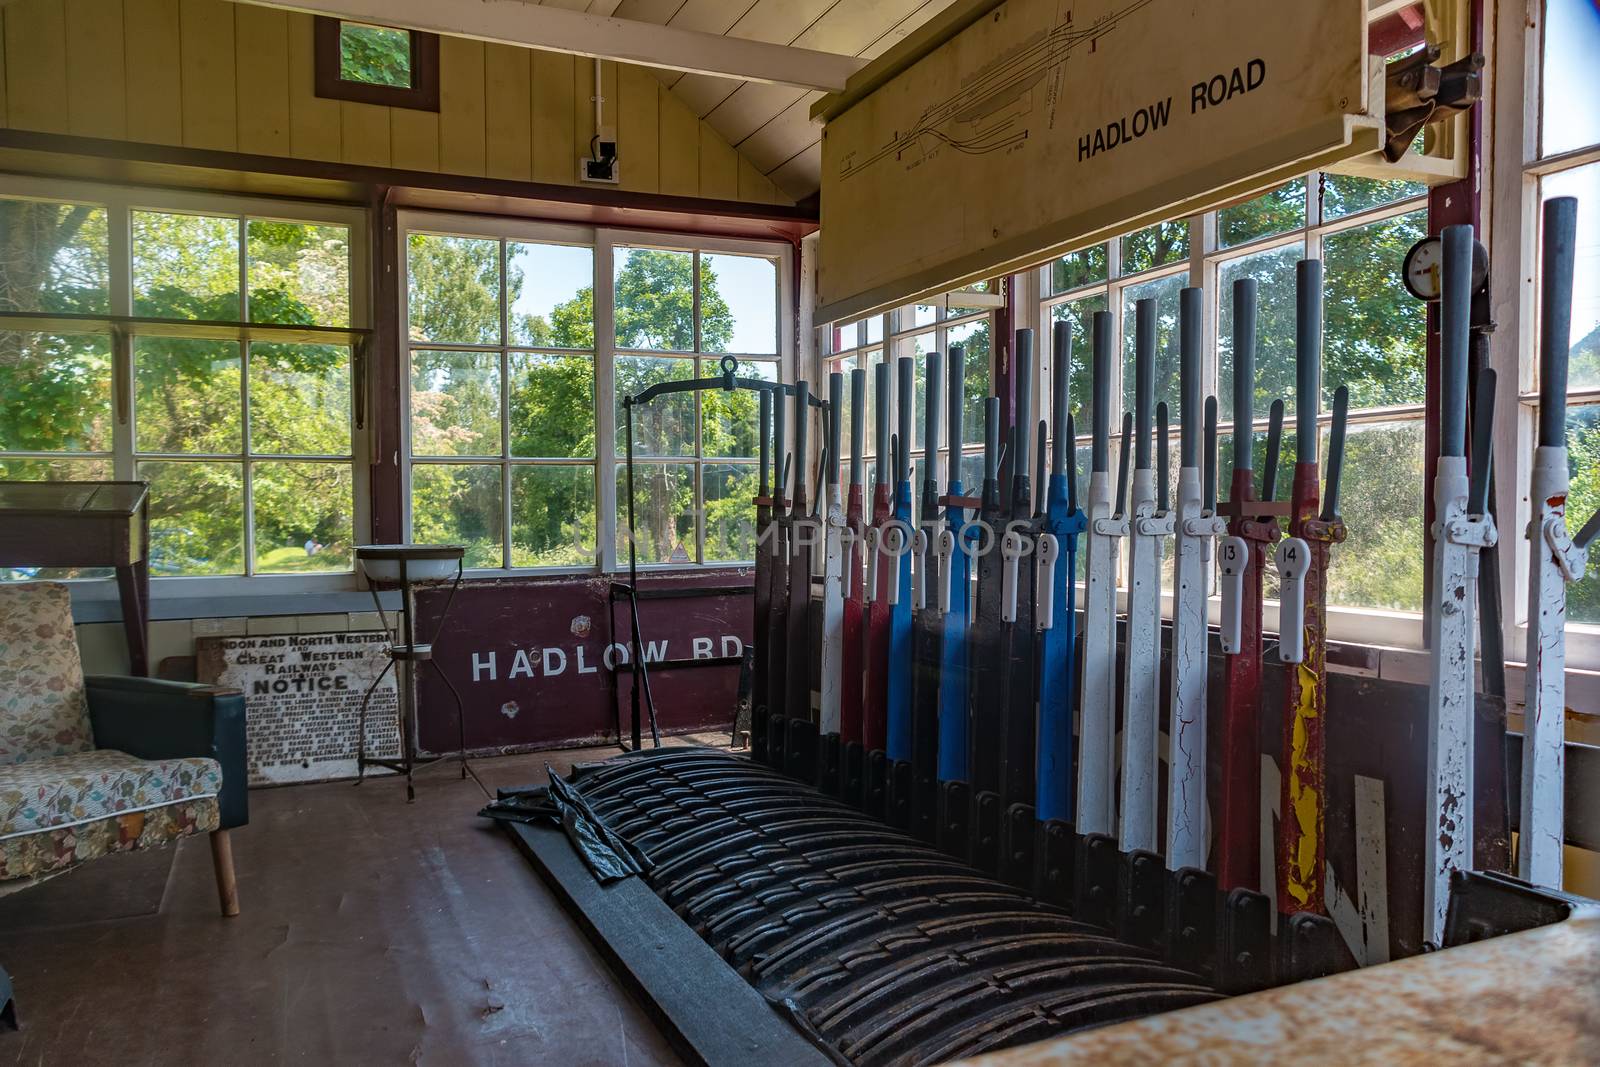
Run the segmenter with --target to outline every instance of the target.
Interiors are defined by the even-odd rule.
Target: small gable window
[[[328,98],[431,111],[438,111],[438,36],[426,33],[328,17],[316,18],[316,96]]]

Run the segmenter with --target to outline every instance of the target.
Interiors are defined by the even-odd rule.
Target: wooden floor
[[[250,825],[233,833],[243,913],[230,921],[219,917],[206,840],[190,838],[174,848],[105,858],[32,889],[0,898],[0,964],[12,973],[23,1030],[0,1033],[0,1064],[502,1064],[671,1064],[677,1059],[504,834],[476,814],[488,790],[542,781],[547,763],[563,774],[573,762],[615,755],[613,748],[474,760],[475,779],[460,780],[455,764],[435,766],[419,775],[417,802],[407,806],[402,783],[390,780],[288,787],[252,792]]]

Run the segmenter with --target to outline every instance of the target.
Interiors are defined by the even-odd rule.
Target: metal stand
[[[456,574],[432,639],[425,643],[416,643],[412,605],[412,580],[408,571],[408,560],[402,556],[398,561],[401,604],[397,615],[402,642],[390,644],[386,651],[389,661],[367,689],[363,697],[359,719],[358,766],[357,785],[364,781],[367,766],[377,766],[405,775],[408,804],[415,799],[414,770],[443,760],[444,755],[419,763],[415,760],[416,722],[415,689],[416,663],[429,663],[449,690],[456,705],[458,725],[458,756],[463,780],[467,775],[464,728],[464,704],[458,691],[445,673],[432,658],[432,650],[463,576],[463,562],[458,559]],[[396,669],[398,686],[400,756],[397,760],[366,755],[367,717],[372,695],[391,669]],[[386,630],[393,630],[378,598],[376,584],[369,584],[374,603]]]
[[[635,463],[633,417],[634,408],[666,395],[717,389],[731,392],[737,389],[749,389],[780,395],[793,394],[795,387],[736,375],[738,359],[727,354],[720,361],[721,375],[714,378],[674,380],[655,384],[638,393],[623,397],[626,447],[625,462],[627,496],[629,576],[626,595],[630,611],[630,641],[629,660],[631,677],[631,748],[636,751],[642,747],[642,712],[648,712],[652,740],[655,747],[661,746],[655,705],[650,687],[648,668],[644,661],[638,606],[638,580],[634,501],[634,471]],[[752,744],[762,748],[764,740],[759,729],[752,729]],[[811,405],[826,408],[826,404],[816,398],[810,398]],[[765,438],[764,425],[760,435]],[[645,702],[641,707],[641,692]]]

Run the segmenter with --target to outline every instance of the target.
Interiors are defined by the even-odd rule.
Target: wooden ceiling
[[[873,59],[949,5],[953,0],[541,0],[545,5],[698,31]],[[799,201],[817,192],[820,185],[820,128],[809,121],[808,108],[824,94],[795,88],[657,69],[654,73],[684,102],[785,192]]]

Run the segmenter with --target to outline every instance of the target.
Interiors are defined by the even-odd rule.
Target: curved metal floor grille
[[[647,854],[654,865],[646,879],[668,904],[768,999],[781,1005],[822,1044],[855,1064],[932,1063],[1215,1000],[1219,996],[1197,978],[1006,886],[861,813],[749,759],[713,749],[655,750],[583,769],[572,782],[607,825]]]

